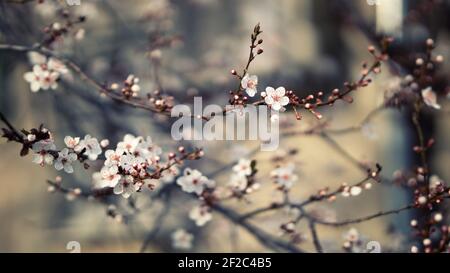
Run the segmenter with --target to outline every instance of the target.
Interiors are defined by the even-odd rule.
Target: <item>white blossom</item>
[[[284,87],[277,87],[279,88],[275,89],[272,87],[267,87],[265,91],[265,103],[270,106],[273,110],[278,111],[288,104],[289,104],[289,98],[285,95],[286,91]]]
[[[105,166],[110,167],[116,165],[116,166],[120,164],[120,159],[122,155],[123,154],[119,152],[114,150],[107,150],[104,155],[106,159],[104,163]]]
[[[245,159],[243,158],[238,161],[238,163],[234,166],[233,167],[233,171],[238,174],[241,175],[246,176],[251,175],[252,171],[251,166],[251,160]]]
[[[75,137],[67,136],[64,138],[64,142],[67,147],[73,149],[79,144],[80,140],[80,138],[79,137]]]
[[[75,153],[69,152],[69,149],[65,148],[58,153],[58,157],[57,160],[54,165],[56,170],[60,170],[64,169],[65,172],[69,173],[73,173],[74,169],[73,168],[72,163],[77,160],[77,156]]]
[[[123,141],[118,143],[117,145],[117,149],[116,150],[121,153],[125,152],[134,153],[138,145],[142,138],[143,137],[135,137],[134,135],[130,134],[126,134],[124,137]]]
[[[194,240],[193,234],[189,233],[183,229],[177,229],[172,235],[172,246],[177,249],[182,249],[186,250],[192,248],[193,238]]]
[[[257,89],[258,79],[256,75],[251,75],[247,74],[242,78],[241,83],[242,88],[247,92],[247,94],[251,97],[255,97],[253,96],[257,93]]]
[[[51,165],[53,164],[54,158],[48,151],[52,151],[56,150],[56,147],[52,139],[48,139],[46,140],[42,140],[33,144],[32,149],[35,153],[33,156],[32,162],[40,165],[43,166],[44,164]]]
[[[294,174],[294,170],[295,168],[294,164],[290,164],[284,167],[279,167],[274,170],[271,172],[271,176],[274,178],[276,183],[280,186],[286,189],[287,189],[291,188],[293,184],[298,178],[298,176]]]
[[[134,183],[134,179],[131,175],[127,175],[123,177],[122,177],[114,188],[113,192],[116,194],[120,194],[125,198],[129,198],[136,190]]]
[[[100,145],[97,139],[96,138],[92,138],[90,135],[86,135],[83,140],[81,140],[79,144],[73,149],[77,152],[81,152],[84,148],[85,150],[83,154],[87,156],[89,160],[96,160],[97,158],[102,152]]]
[[[145,162],[145,161],[142,157],[138,157],[134,155],[130,154],[123,154],[125,155],[121,155],[119,161],[119,166],[123,168],[124,170],[128,172],[132,172],[133,169],[134,171],[136,166],[137,167],[141,164]]]
[[[149,135],[146,139],[138,143],[136,150],[139,154],[139,155],[145,159],[146,159],[149,164],[153,164],[162,152],[161,148],[152,142],[152,140],[150,136]]]
[[[177,180],[177,184],[181,186],[183,191],[190,193],[194,192],[199,195],[203,192],[205,188],[210,187],[210,188],[215,186],[215,182],[202,175],[202,173],[197,170],[193,170],[189,168],[188,168],[184,170],[183,176],[179,177]]]
[[[439,110],[441,107],[437,102],[437,97],[435,93],[430,86],[421,91],[422,97],[426,105]]]
[[[24,79],[30,84],[30,88],[32,92],[36,92],[40,90],[41,89],[41,85],[42,79],[44,76],[42,67],[39,65],[34,65],[33,68],[34,69],[30,72],[26,72],[24,75]]]
[[[233,173],[231,176],[231,178],[228,184],[230,188],[237,190],[242,191],[246,189],[248,185],[247,177],[239,174]]]
[[[63,62],[60,61],[54,58],[49,58],[47,65],[48,70],[56,72],[61,74],[65,74],[69,72],[69,71]]]
[[[115,187],[119,182],[121,178],[121,175],[117,173],[119,171],[117,166],[112,166],[110,167],[104,166],[100,172],[101,176],[102,182],[103,187]]]
[[[199,226],[203,226],[212,219],[212,215],[209,208],[206,206],[198,205],[200,206],[195,206],[190,212],[188,217],[194,221],[195,221],[196,225]]]

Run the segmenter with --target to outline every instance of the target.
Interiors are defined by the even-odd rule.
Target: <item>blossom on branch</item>
[[[265,91],[261,94],[264,98],[265,103],[273,109],[273,110],[278,111],[282,109],[284,105],[285,106],[289,104],[289,99],[286,95],[286,91],[284,87],[277,87],[279,88],[275,89],[272,87],[267,87]]]
[[[275,182],[281,189],[288,190],[292,187],[294,182],[297,181],[298,177],[294,172],[295,168],[294,164],[290,164],[284,167],[279,167],[272,171],[270,174],[275,180]]]
[[[215,186],[215,181],[211,180],[210,180],[200,172],[197,170],[188,168],[184,170],[183,176],[178,178],[177,180],[177,184],[181,186],[183,191],[187,192],[188,193],[196,193],[197,195],[201,195],[206,188],[211,188]]]
[[[242,88],[247,92],[247,93],[250,97],[254,97],[257,92],[258,77],[255,75],[251,75],[247,74],[242,78],[241,83]]]
[[[74,169],[73,168],[72,163],[77,160],[77,156],[74,152],[69,152],[69,149],[65,148],[59,152],[57,160],[54,165],[56,170],[60,170],[64,169],[65,172],[69,173],[73,173]]]

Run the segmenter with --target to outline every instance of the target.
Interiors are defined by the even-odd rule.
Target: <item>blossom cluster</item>
[[[65,136],[64,140],[66,147],[59,151],[57,149],[53,139],[50,133],[49,138],[37,141],[32,144],[31,147],[34,153],[33,156],[33,162],[42,166],[46,164],[49,165],[54,165],[55,169],[59,170],[63,170],[68,173],[73,173],[74,170],[72,164],[78,160],[81,162],[88,160],[95,161],[102,152],[100,145],[97,139],[87,135],[82,139],[78,137]],[[36,135],[32,134],[27,134],[27,140],[32,140],[36,139]]]
[[[127,199],[133,193],[140,190],[142,186],[147,184],[151,187],[151,180],[157,177],[152,177],[155,171],[161,168],[161,160],[160,156],[162,152],[161,148],[152,142],[151,137],[144,138],[139,136],[137,137],[130,134],[126,134],[122,141],[118,143],[116,149],[110,149],[105,152],[105,159],[103,167],[100,171],[93,174],[93,178],[95,186],[100,188],[109,187],[114,188],[114,194],[120,194]]]
[[[265,88],[265,92],[261,92],[261,96],[264,100],[264,101],[269,107],[275,111],[283,111],[286,109],[283,107],[289,104],[289,98],[286,93],[285,87],[279,87],[275,89],[275,88],[269,86]],[[246,74],[241,81],[241,86],[250,97],[254,97],[257,92],[258,78],[256,75],[252,75]]]

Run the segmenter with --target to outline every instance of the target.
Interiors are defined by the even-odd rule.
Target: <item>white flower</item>
[[[288,166],[283,167],[279,167],[272,171],[271,174],[272,177],[275,178],[275,182],[280,186],[286,189],[287,189],[291,188],[293,184],[298,178],[294,173],[295,166],[293,164],[289,164]]]
[[[421,93],[422,93],[422,97],[425,103],[426,104],[431,107],[439,110],[441,107],[437,102],[437,97],[435,93],[432,89],[431,87],[427,87],[427,88],[422,90]]]
[[[83,154],[87,156],[89,160],[96,160],[97,158],[102,152],[100,145],[97,139],[96,138],[92,138],[90,135],[86,135],[83,140],[81,140],[79,144],[73,149],[77,152],[81,152],[84,148],[85,150]]]
[[[36,154],[33,155],[33,157],[32,162],[38,164],[42,166],[45,164],[52,165],[54,160],[54,157],[47,151],[51,151],[56,149],[56,147],[52,139],[48,139],[46,140],[42,140],[33,144],[32,149]]]
[[[245,90],[250,97],[255,97],[253,96],[257,93],[257,89],[258,79],[256,75],[249,76],[251,75],[246,74],[242,79],[241,81],[241,85]]]
[[[134,167],[141,163],[143,163],[145,160],[143,158],[134,156],[135,155],[129,154],[124,154],[126,155],[121,155],[119,161],[119,166],[123,168],[125,171],[130,172],[134,169]]]
[[[192,248],[192,243],[194,238],[192,234],[187,232],[183,229],[177,229],[172,235],[172,246],[177,249],[184,249],[186,250]]]
[[[44,151],[41,152],[33,155],[33,157],[32,162],[40,165],[43,166],[44,164],[51,165],[53,164],[54,157],[50,154]]]
[[[270,106],[273,110],[278,111],[284,106],[288,104],[289,104],[289,98],[285,95],[286,91],[284,87],[278,87],[276,90],[272,87],[267,87],[265,91],[265,103]]]
[[[69,173],[73,173],[74,169],[73,170],[72,162],[76,161],[78,156],[74,153],[69,152],[69,149],[65,148],[59,152],[57,160],[54,165],[56,170],[60,170],[64,169],[65,172]]]
[[[33,67],[33,71],[29,72],[27,72],[24,74],[24,78],[28,83],[29,81],[31,91],[34,92],[38,92],[41,87],[41,78],[43,78],[43,71],[41,66],[39,65],[34,65]]]
[[[136,150],[139,154],[141,156],[146,159],[149,164],[151,164],[157,159],[162,152],[161,148],[152,142],[151,136],[147,136],[146,140],[141,142],[137,144]]]
[[[32,145],[32,149],[33,151],[38,153],[42,151],[56,150],[56,146],[53,141],[53,140],[49,138],[49,139],[38,141],[40,142],[37,142]]]
[[[48,90],[49,88],[54,89],[56,89],[58,85],[57,81],[59,77],[59,73],[53,71],[43,70],[43,71],[40,78],[41,80],[40,84],[40,88],[44,90]]]
[[[236,189],[237,190],[242,191],[246,189],[248,184],[247,177],[239,174],[232,174],[231,178],[228,184],[232,189]]]
[[[183,176],[178,178],[177,180],[177,184],[181,186],[183,191],[190,193],[194,192],[199,195],[203,192],[206,187],[214,187],[215,183],[214,181],[210,180],[205,176],[201,175],[203,174],[197,170],[193,170],[189,168],[188,168],[184,170]]]
[[[54,58],[50,58],[47,64],[48,69],[55,72],[62,74],[65,74],[69,72],[67,68],[64,64],[64,63]]]
[[[188,217],[194,221],[195,221],[196,225],[199,226],[203,226],[212,219],[212,215],[209,208],[207,206],[203,206],[199,205],[200,206],[195,206],[190,212]]]
[[[104,166],[101,170],[100,172],[102,180],[102,183],[103,187],[115,187],[119,182],[121,178],[121,176],[122,175],[118,174],[118,168],[117,166],[113,166],[109,167]]]
[[[239,162],[234,166],[233,167],[233,171],[238,174],[244,176],[252,175],[250,174],[252,173],[251,166],[251,160],[245,159],[243,158],[239,160]]]
[[[134,153],[139,143],[142,139],[141,137],[136,137],[131,134],[126,134],[124,137],[123,141],[118,143],[117,145],[117,149],[116,150],[121,153],[125,152]]]
[[[161,176],[161,181],[164,183],[169,183],[173,182],[174,178],[178,176],[180,172],[178,167],[174,165],[175,166],[172,166],[164,172],[162,178]]]
[[[120,194],[125,198],[129,198],[136,190],[135,186],[133,182],[134,180],[132,176],[128,175],[126,176],[121,178],[119,182],[114,188],[113,192],[116,194]]]
[[[78,137],[72,138],[74,137],[68,136],[67,135],[64,139],[64,142],[68,148],[74,149],[79,143],[80,142],[80,138]]]
[[[105,157],[106,159],[104,163],[105,166],[110,167],[115,165],[119,165],[121,156],[122,156],[122,153],[119,152],[114,150],[107,150],[105,153]]]

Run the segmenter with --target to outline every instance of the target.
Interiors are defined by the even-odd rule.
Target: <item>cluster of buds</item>
[[[246,79],[243,78],[246,77],[249,67],[252,62],[256,57],[264,52],[261,46],[264,41],[258,37],[262,32],[260,25],[261,24],[257,24],[254,28],[250,38],[251,42],[250,47],[249,60],[248,58],[247,64],[241,76],[235,69],[232,69],[230,73],[235,76],[241,81]],[[235,91],[229,91],[230,96],[229,103],[234,106],[243,106],[247,104],[248,98],[242,85],[239,85],[239,88]],[[254,94],[250,95],[253,96]]]
[[[433,59],[432,52],[435,48],[435,44],[433,39],[430,38],[425,41],[426,47],[426,53],[422,56],[417,57],[415,60],[415,67],[413,71],[413,75],[423,87],[425,87],[433,83],[433,73],[435,70],[437,65],[444,61],[443,55],[437,55]]]
[[[150,104],[157,110],[161,112],[170,112],[174,105],[174,97],[172,96],[164,95],[158,90],[156,90],[151,93],[147,94],[147,98]]]
[[[379,174],[383,168],[378,164],[376,164],[376,170],[367,169],[368,176],[363,180],[353,185],[349,185],[346,183],[342,183],[338,190],[331,192],[328,187],[323,188],[318,191],[317,194],[310,196],[310,201],[318,201],[325,200],[332,202],[336,200],[336,196],[339,192],[344,197],[357,196],[361,194],[363,190],[368,190],[372,188],[372,183],[367,180],[372,180],[379,181]]]
[[[139,82],[139,78],[136,77],[132,74],[131,73],[123,83],[123,88],[122,86],[121,92],[126,99],[130,99],[132,97],[136,97],[139,95],[140,89]],[[111,89],[114,90],[118,89],[119,85],[116,83],[111,84]]]
[[[240,89],[236,91],[229,91],[230,97],[229,101],[230,105],[237,106],[244,106],[246,105],[248,101],[248,96]]]
[[[423,252],[427,253],[438,252],[448,252],[450,248],[450,230],[448,225],[440,225],[444,219],[443,215],[439,212],[434,212],[430,217],[429,221],[423,225],[419,225],[418,220],[414,219],[410,220],[410,225],[414,230],[415,234],[421,239],[421,244]],[[420,250],[417,245],[413,245],[410,250],[412,253],[416,253]]]
[[[20,152],[20,156],[26,156],[29,152],[29,151],[33,146],[35,144],[42,141],[47,141],[52,139],[51,134],[48,129],[44,128],[42,124],[37,128],[33,128],[29,130],[22,129],[20,132],[11,127],[7,128],[2,128],[3,133],[2,137],[6,138],[9,141],[13,141],[22,144],[22,148]],[[55,152],[57,151],[52,151]]]
[[[387,48],[393,40],[388,37],[381,42],[381,53],[377,53],[374,46],[369,46],[368,51],[374,57],[373,63],[369,66],[366,61],[362,65],[361,78],[355,82],[345,82],[343,90],[337,89],[332,90],[328,98],[324,99],[324,94],[321,90],[315,94],[310,94],[304,98],[301,99],[289,93],[291,103],[294,107],[298,106],[302,107],[310,112],[318,119],[322,119],[322,114],[317,111],[317,108],[327,105],[332,106],[337,100],[342,100],[348,103],[352,103],[353,99],[350,95],[351,92],[363,87],[367,86],[373,81],[368,76],[372,73],[377,74],[381,72],[381,63],[388,59]],[[300,117],[296,110],[296,116],[298,120]]]
[[[67,9],[63,9],[60,13],[61,18],[63,19],[63,23],[55,22],[45,27],[43,31],[47,36],[44,41],[42,45],[50,45],[56,41],[60,40],[72,30],[75,25],[82,23],[86,21],[86,16],[78,16],[74,19],[73,16]],[[84,29],[81,28],[74,32],[74,37],[77,39],[83,38],[84,34]]]
[[[417,207],[425,207],[431,210],[436,204],[436,206],[442,203],[443,199],[446,198],[446,195],[450,194],[450,190],[442,185],[440,185],[434,186],[433,189],[429,189],[425,187],[421,187],[417,188],[414,192],[414,202]]]

